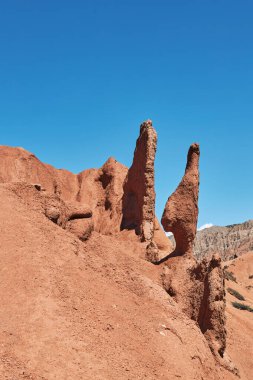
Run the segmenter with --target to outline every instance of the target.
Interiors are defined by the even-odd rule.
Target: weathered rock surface
[[[88,205],[92,208],[94,224],[95,231],[109,235],[120,232],[120,228],[122,217],[122,208],[123,186],[128,170],[127,167],[120,163],[111,156],[100,169],[91,169],[85,170],[78,175],[79,179],[80,187],[77,197],[77,201]]]
[[[226,346],[225,307],[225,298],[224,275],[221,265],[221,261],[219,257],[215,256],[209,261],[205,260],[198,264],[193,257],[177,256],[169,259],[164,267],[163,280],[163,285],[166,290],[182,308],[186,315],[197,322],[202,332],[205,336],[213,353],[217,356],[223,357]]]
[[[175,300],[189,318],[195,320],[207,340],[212,351],[218,360],[222,360],[224,365],[229,369],[233,371],[233,366],[228,358],[224,358],[224,354],[226,346],[225,299],[225,287],[223,270],[221,266],[221,261],[218,256],[214,256],[209,260],[202,260],[199,264],[192,254],[192,250],[197,228],[198,210],[199,176],[199,157],[200,153],[198,144],[192,144],[188,153],[186,169],[185,174],[177,189],[169,198],[166,204],[162,219],[162,224],[165,230],[173,233],[176,243],[174,254],[170,255],[166,260],[162,277],[164,288]]]
[[[90,237],[92,232],[94,229],[94,227],[93,220],[89,218],[90,219],[73,219],[67,222],[66,225],[65,229],[77,236],[81,241],[85,241]]]
[[[161,222],[166,232],[172,232],[174,235],[176,243],[176,253],[179,255],[188,254],[192,255],[192,249],[197,229],[198,211],[199,176],[199,160],[200,152],[198,144],[192,144],[189,149],[185,173],[179,185],[173,194],[169,197],[165,207]]]
[[[173,245],[164,232],[157,218],[155,218],[154,225],[154,235],[153,240],[156,244],[156,245],[160,252],[161,250],[161,255],[164,255],[165,251],[168,254],[172,252],[173,250]]]
[[[0,183],[15,182],[25,182],[31,184],[40,184],[40,186],[48,192],[55,194],[66,200],[75,200],[79,189],[78,176],[66,170],[57,169],[50,165],[42,163],[35,155],[22,148],[9,147],[5,146],[0,146]]]
[[[225,294],[225,284],[224,273],[221,264],[220,256],[214,255],[209,262],[202,262],[202,267],[205,267],[201,274],[204,278],[199,277],[203,284],[204,293],[203,294],[202,303],[198,317],[198,323],[208,342],[213,351],[223,357],[226,347],[226,326],[225,307],[226,303]]]
[[[119,232],[127,220],[127,228],[133,226],[142,239],[148,242],[153,239],[158,242],[158,249],[170,252],[171,246],[158,222],[155,220],[154,162],[157,136],[150,120],[141,125],[140,137],[137,141],[133,164],[130,169],[120,163],[111,156],[101,168],[85,170],[76,175],[64,169],[59,170],[38,160],[33,154],[22,148],[16,148],[0,146],[0,183],[16,182],[32,184],[39,190],[43,190],[48,194],[53,194],[66,203],[74,202],[80,210],[87,206],[92,214],[93,227],[95,231],[105,234],[111,235]],[[47,216],[54,221],[58,221],[60,214],[58,209],[49,202],[47,209]],[[68,223],[68,228],[75,231],[80,222]],[[75,219],[81,218],[76,214]]]
[[[63,201],[58,195],[39,190],[42,188],[37,185],[31,185],[24,182],[11,182],[13,183],[0,184],[1,188],[9,190],[19,197],[21,203],[23,203],[31,209],[43,214],[50,220],[59,226],[77,236],[80,240],[84,241],[88,239],[94,229],[94,224],[91,210],[87,205],[72,201]]]
[[[154,164],[157,141],[157,135],[155,130],[152,125],[152,122],[149,120],[140,125],[140,134],[137,140],[134,155],[133,162],[128,172],[124,186],[123,207],[122,229],[135,229],[136,233],[140,236],[142,241],[152,241],[154,234],[155,204],[154,173]]]
[[[47,194],[54,194],[60,198],[65,202],[76,202],[77,207],[81,210],[84,206],[89,208],[93,215],[93,219],[94,229],[98,232],[109,234],[119,232],[122,215],[123,184],[127,173],[127,167],[119,163],[113,158],[109,158],[103,166],[99,169],[88,169],[76,175],[64,169],[57,169],[40,161],[31,153],[22,148],[16,148],[0,146],[0,183],[17,182],[39,185],[41,189],[45,190]],[[54,206],[48,208],[48,213],[52,219],[57,219],[57,212]]]
[[[165,234],[157,219],[158,218],[155,218],[154,225],[154,235],[153,240],[152,240],[147,244],[146,251],[146,256],[145,254],[146,259],[154,264],[159,264],[165,258],[174,251],[174,247],[171,241]]]
[[[221,257],[223,261],[225,261],[242,255],[249,252],[253,252],[253,220],[250,220],[243,223],[222,227],[218,226],[214,226],[197,232],[194,244],[194,254],[197,259],[200,260],[205,257],[210,258],[213,254],[217,252]]]

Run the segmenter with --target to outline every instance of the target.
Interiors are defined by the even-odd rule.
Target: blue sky
[[[176,187],[183,175],[188,147],[193,142],[199,142],[201,149],[201,169],[199,226],[208,223],[224,225],[253,219],[252,175],[253,159],[252,151],[253,139],[253,2],[249,0],[116,0],[55,1],[8,0],[0,3],[0,141],[2,145],[21,146],[33,152],[42,160],[55,166],[77,172],[90,167],[99,167],[110,155],[130,166],[140,123],[147,118],[151,118],[158,133],[158,147],[156,161],[156,173],[157,213],[160,217],[167,198]]]

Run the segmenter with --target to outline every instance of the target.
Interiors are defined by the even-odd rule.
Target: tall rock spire
[[[152,125],[152,120],[148,120],[141,124],[139,138],[137,139],[135,151],[132,165],[129,170],[124,185],[123,208],[123,215],[121,227],[123,229],[135,229],[136,233],[141,236],[141,241],[151,241],[153,237],[154,233],[155,207],[154,173],[154,164],[157,141],[157,134]]]
[[[163,214],[161,222],[166,232],[172,232],[174,235],[176,243],[176,253],[180,255],[187,254],[192,254],[192,249],[197,229],[198,211],[199,178],[199,160],[200,152],[198,144],[194,143],[190,147],[188,152],[186,170],[185,168],[185,173],[179,185],[173,194],[168,199]]]

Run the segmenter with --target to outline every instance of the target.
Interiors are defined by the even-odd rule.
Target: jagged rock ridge
[[[250,220],[243,223],[226,226],[214,226],[197,232],[194,244],[194,254],[197,259],[200,260],[205,257],[209,258],[214,253],[219,253],[223,261],[225,261],[252,251],[253,253],[253,220]]]
[[[133,163],[130,170],[111,156],[100,169],[86,169],[76,175],[64,169],[59,170],[38,160],[36,156],[22,148],[16,148],[0,146],[0,183],[15,182],[38,184],[46,193],[55,195],[65,202],[77,202],[80,206],[84,205],[90,208],[92,216],[87,227],[87,232],[93,230],[97,232],[109,235],[115,234],[126,228],[135,231],[143,242],[153,242],[158,252],[163,251],[170,252],[172,247],[155,216],[154,164],[157,140],[157,135],[150,119],[140,125],[140,134],[137,140]],[[80,231],[80,220],[67,222],[66,227],[80,236],[88,236]]]

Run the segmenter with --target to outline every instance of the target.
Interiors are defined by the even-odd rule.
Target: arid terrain
[[[228,334],[227,339],[227,349],[231,358],[238,367],[240,371],[241,378],[249,379],[252,377],[253,369],[253,346],[252,342],[253,326],[253,313],[246,310],[238,309],[232,306],[232,302],[236,302],[240,304],[251,306],[253,312],[253,253],[248,253],[238,258],[225,263],[225,271],[234,275],[232,276],[226,276],[231,279],[226,280],[226,294],[227,304],[226,308],[227,322],[227,330]],[[239,293],[239,300],[237,292],[235,296],[230,294],[228,289],[236,290]],[[244,301],[240,299],[241,294],[245,299]]]
[[[253,266],[252,253],[246,253],[235,259],[223,263],[217,254],[197,261],[193,254],[193,247],[197,229],[198,207],[200,146],[194,143],[189,149],[184,177],[175,192],[168,198],[161,221],[164,231],[155,215],[155,177],[154,166],[157,138],[150,119],[141,125],[130,169],[110,157],[100,169],[88,169],[76,175],[43,163],[31,153],[21,148],[0,146],[0,253],[1,257],[0,280],[1,313],[0,320],[0,379],[17,380],[27,379],[38,380],[117,380],[152,379],[212,380],[251,380],[253,376]],[[164,230],[174,232],[176,246],[175,251]],[[232,301],[248,306],[246,310],[234,307]],[[245,300],[234,297],[239,293]]]
[[[196,237],[194,245],[194,253],[198,260],[204,257],[211,257],[213,253],[219,252],[219,253],[223,261],[237,257],[249,252],[253,252],[253,220],[250,220],[243,223],[227,226],[214,226],[198,231]]]

